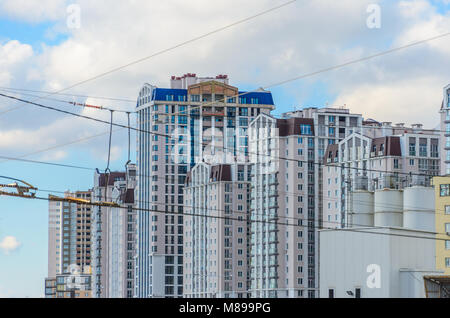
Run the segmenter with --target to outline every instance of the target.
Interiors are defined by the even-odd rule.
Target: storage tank
[[[404,188],[403,225],[406,228],[435,232],[435,195],[433,187],[415,186]]]
[[[374,226],[400,227],[404,226],[403,225],[403,195],[402,190],[390,189],[383,189],[375,191],[374,200]]]
[[[351,226],[355,227],[362,226],[374,226],[374,193],[364,190],[359,190],[351,193],[351,212],[350,210],[351,217]]]

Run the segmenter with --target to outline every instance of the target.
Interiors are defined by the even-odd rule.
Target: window
[[[446,240],[445,243],[445,248],[446,250],[450,250],[450,240]]]
[[[449,257],[445,259],[445,263],[447,268],[450,268],[450,257]]]
[[[419,144],[419,156],[424,157],[428,156],[427,155],[427,140],[421,138]]]
[[[361,288],[356,288],[355,291],[355,298],[361,298]]]
[[[445,226],[445,231],[446,233],[450,233],[450,223],[446,223]]]
[[[416,150],[415,140],[414,142],[410,142],[409,147],[409,154],[410,156],[414,156],[416,155],[416,151],[415,148]]]
[[[450,214],[450,205],[446,205],[445,208],[445,213],[446,215]]]
[[[311,135],[312,133],[311,125],[303,124],[300,125],[300,130],[302,135]]]
[[[448,184],[441,184],[440,187],[440,194],[441,198],[443,196],[450,196],[450,185]]]

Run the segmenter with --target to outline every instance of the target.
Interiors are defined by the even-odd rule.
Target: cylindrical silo
[[[390,189],[384,189],[375,191],[374,200],[374,209],[375,213],[374,218],[374,226],[403,227],[403,195],[402,190]]]
[[[418,186],[404,188],[403,226],[407,228],[435,232],[435,196],[434,189],[430,187]]]
[[[353,227],[364,226],[374,226],[374,194],[375,193],[363,190],[359,190],[351,193],[351,211],[350,211],[352,219],[351,218],[351,223]]]

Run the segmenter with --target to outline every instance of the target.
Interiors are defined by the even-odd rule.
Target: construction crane
[[[35,198],[36,192],[38,189],[30,184],[22,180],[17,179],[3,176],[0,176],[0,178],[15,181],[12,183],[4,184],[0,184],[0,195],[27,198]]]

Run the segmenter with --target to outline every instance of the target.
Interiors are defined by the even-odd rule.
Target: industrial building
[[[373,191],[361,190],[350,193],[350,199],[352,226],[344,229],[326,229],[320,231],[320,289],[321,297],[335,297],[339,298],[354,297],[374,298],[385,297],[417,298],[427,296],[424,286],[424,277],[442,277],[443,271],[436,270],[434,191],[432,187],[416,186],[410,186],[403,189],[384,188]]]

